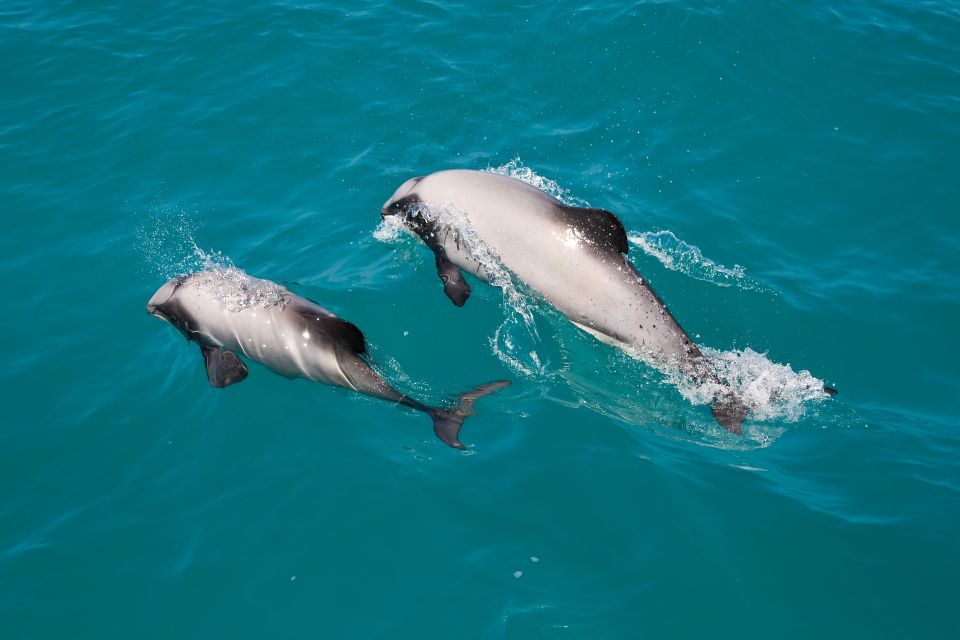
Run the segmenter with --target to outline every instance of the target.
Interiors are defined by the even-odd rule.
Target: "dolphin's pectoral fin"
[[[625,229],[622,223],[614,213],[601,209],[563,206],[568,223],[579,231],[596,245],[624,254],[628,253],[629,246]]]
[[[312,331],[336,344],[341,346],[348,352],[359,355],[366,352],[365,338],[360,329],[350,322],[334,316],[321,316],[307,309],[299,311],[301,316],[307,323],[307,332]]]
[[[460,268],[450,261],[442,244],[439,239],[441,231],[435,222],[423,220],[415,229],[416,232],[424,242],[434,253],[438,275],[443,283],[445,293],[456,306],[463,306],[471,293],[471,288],[466,281]]]
[[[205,360],[205,366],[210,384],[216,388],[223,388],[243,380],[248,376],[248,369],[241,359],[234,352],[215,347],[200,346]]]
[[[611,332],[607,332],[587,326],[572,320],[571,321],[574,325],[583,331],[589,334],[604,344],[621,347],[628,344],[628,340],[616,335]]]
[[[463,306],[467,300],[471,292],[471,287],[466,281],[461,269],[446,258],[442,251],[435,251],[437,273],[443,283],[445,295],[458,307]]]

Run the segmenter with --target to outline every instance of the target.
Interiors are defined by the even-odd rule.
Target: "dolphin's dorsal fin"
[[[602,209],[562,206],[568,223],[586,236],[589,240],[597,245],[626,255],[629,248],[625,228],[615,214]]]
[[[205,360],[205,366],[210,384],[216,388],[223,388],[243,380],[248,376],[248,370],[246,366],[235,353],[218,347],[200,346]]]
[[[308,326],[319,335],[342,346],[348,351],[357,355],[366,353],[365,339],[360,329],[350,322],[338,317],[318,315],[306,308],[298,312],[306,321]]]

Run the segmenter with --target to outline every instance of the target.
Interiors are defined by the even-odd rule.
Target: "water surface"
[[[0,7],[0,266],[4,274],[0,382],[6,411],[0,436],[0,627],[3,637],[326,637],[455,638],[818,637],[951,638],[960,633],[955,584],[960,568],[960,453],[956,329],[960,322],[960,5],[949,1],[474,3],[385,2],[329,3],[11,2]],[[426,249],[379,226],[379,207],[405,179],[444,168],[492,169],[527,179],[567,201],[614,210],[629,230],[632,259],[690,334],[765,402],[741,439],[721,432],[691,391],[584,334],[525,292],[518,300],[479,282],[462,310],[445,299]],[[436,442],[424,416],[341,390],[280,378],[255,365],[246,381],[222,391],[208,387],[198,349],[143,312],[145,303],[166,277],[208,263],[238,267],[317,301],[361,327],[385,375],[429,403],[504,376],[515,384],[481,402],[463,432],[466,456]],[[819,380],[841,390],[831,401],[810,393]]]

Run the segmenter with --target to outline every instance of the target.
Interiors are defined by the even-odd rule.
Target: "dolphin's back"
[[[434,173],[419,180],[410,190],[430,206],[451,206],[462,213],[477,235],[508,269],[541,294],[576,324],[603,339],[635,348],[657,361],[674,363],[688,370],[694,360],[702,360],[702,355],[654,292],[626,259],[627,246],[625,232],[617,217],[606,211],[568,206],[538,189],[513,178],[493,173],[465,170],[452,170]],[[445,244],[452,261],[478,276],[476,261],[453,242]]]
[[[337,317],[328,310],[277,285],[278,294],[266,303],[255,301],[237,303],[237,297],[225,293],[222,275],[215,272],[200,272],[178,288],[173,301],[188,315],[193,339],[203,344],[219,347],[239,353],[266,366],[275,372],[289,378],[301,377],[324,383],[353,388],[341,365],[341,355],[363,348],[363,336],[355,326]],[[267,282],[245,276],[252,283]]]

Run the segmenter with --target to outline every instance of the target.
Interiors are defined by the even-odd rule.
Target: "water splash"
[[[195,282],[224,303],[225,308],[232,311],[238,311],[249,308],[267,308],[285,303],[287,289],[273,282],[253,277],[235,265],[231,258],[216,250],[204,250],[196,243],[195,236],[199,227],[192,214],[183,210],[157,205],[150,212],[137,234],[137,248],[146,267],[154,275],[165,280],[192,273],[203,273]]]
[[[479,236],[470,224],[464,212],[451,205],[424,205],[418,206],[416,213],[446,229],[456,236],[457,243],[476,264],[476,271],[488,282],[501,290],[503,297],[504,321],[490,339],[491,348],[499,358],[514,369],[527,375],[543,374],[546,370],[536,351],[539,336],[534,315],[535,302],[525,287],[503,264],[500,258]]]
[[[656,259],[668,269],[680,272],[696,279],[722,287],[734,286],[746,290],[768,290],[765,286],[746,276],[744,267],[737,265],[730,267],[723,266],[704,256],[699,248],[682,240],[669,230],[660,230],[638,233],[632,232],[627,236],[630,243]]]
[[[555,181],[539,175],[531,168],[524,166],[519,156],[499,167],[488,167],[484,171],[514,178],[536,188],[570,206],[590,207],[588,202],[573,195],[569,190],[562,187]]]
[[[398,216],[388,216],[383,218],[373,233],[374,238],[379,241],[388,244],[398,244],[408,232],[407,228],[403,224],[398,218]]]
[[[199,227],[192,213],[180,208],[175,208],[157,201],[141,219],[136,236],[136,248],[144,268],[151,276],[168,279],[196,270],[200,259],[197,253],[197,246],[194,238]]]
[[[264,309],[284,305],[287,301],[287,289],[271,281],[253,277],[235,266],[225,266],[221,261],[230,259],[216,253],[216,261],[207,261],[207,267],[197,273],[196,279],[190,281],[190,286],[202,287],[205,294],[211,295],[222,303],[228,311],[237,312],[249,309]],[[200,254],[207,255],[198,248]]]
[[[683,440],[692,444],[726,450],[752,450],[771,446],[786,432],[788,424],[804,422],[811,416],[819,416],[823,409],[832,404],[823,390],[823,382],[806,371],[795,372],[790,366],[771,361],[768,356],[749,349],[725,351],[706,348],[702,350],[722,382],[698,384],[674,367],[657,366],[627,349],[616,349],[601,345],[575,329],[564,330],[564,364],[559,373],[566,386],[545,388],[544,397],[568,407],[589,410],[639,428],[652,431],[661,437]],[[740,435],[731,434],[722,428],[712,416],[709,407],[713,401],[729,392],[731,388],[743,396],[751,411]]]
[[[426,221],[435,223],[455,235],[457,243],[475,263],[476,271],[491,284],[501,290],[503,297],[504,321],[490,338],[491,349],[500,360],[519,373],[530,376],[545,374],[546,368],[536,349],[539,340],[539,336],[533,311],[535,306],[533,298],[521,283],[502,263],[499,257],[487,244],[482,241],[470,224],[464,212],[449,204],[421,204],[409,214],[422,216]],[[379,241],[396,245],[412,235],[398,216],[389,216],[381,221],[374,233],[374,237]]]
[[[723,351],[703,347],[702,352],[719,376],[722,384],[710,382],[699,384],[675,371],[668,373],[668,378],[678,389],[683,397],[693,404],[709,404],[732,389],[751,409],[748,421],[777,421],[795,422],[801,418],[810,406],[825,400],[829,397],[824,390],[824,381],[814,377],[808,370],[794,371],[789,364],[774,363],[767,355],[750,349]]]

